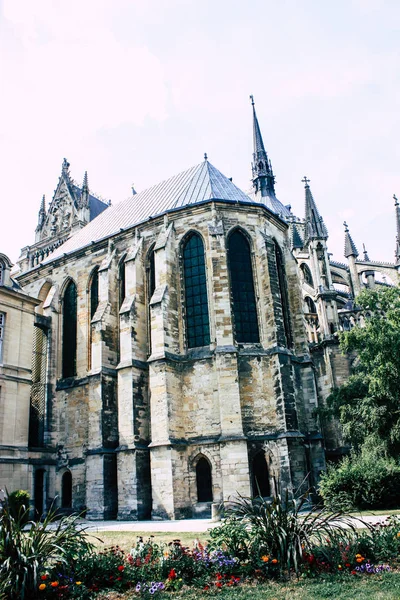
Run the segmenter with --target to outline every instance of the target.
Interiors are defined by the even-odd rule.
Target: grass
[[[370,576],[355,577],[348,575],[321,577],[316,580],[303,580],[286,583],[272,583],[252,585],[243,585],[239,587],[205,592],[194,589],[189,589],[171,594],[167,593],[160,597],[164,599],[197,600],[205,600],[216,597],[227,600],[283,600],[372,600],[400,600],[400,573],[388,573],[381,576],[374,575]],[[98,595],[98,600],[132,600],[132,591],[124,595],[110,592]]]
[[[135,532],[119,531],[105,531],[92,534],[88,533],[87,536],[89,542],[93,543],[96,549],[102,550],[106,547],[115,546],[119,546],[127,553],[136,542],[138,537],[142,537],[146,540],[151,537],[157,543],[163,542],[167,544],[178,538],[183,545],[191,547],[194,545],[194,540],[197,539],[205,543],[209,537],[207,532],[203,533],[184,532],[179,533],[173,532],[157,532],[139,531]]]

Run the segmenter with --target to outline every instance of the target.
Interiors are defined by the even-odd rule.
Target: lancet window
[[[209,313],[207,291],[204,246],[202,239],[198,233],[192,233],[185,242],[183,249],[184,280],[185,294],[186,323],[187,343],[188,348],[194,348],[209,345],[210,341]]]
[[[2,362],[3,358],[3,346],[4,342],[5,322],[5,314],[1,312],[0,313],[0,363]]]
[[[75,282],[70,281],[64,293],[63,306],[63,337],[62,360],[62,374],[63,378],[75,376],[76,372],[77,331],[77,294]]]
[[[230,236],[228,240],[228,253],[231,289],[235,330],[235,336],[238,343],[259,343],[259,332],[255,294],[250,246],[244,234],[240,231],[236,229]]]
[[[47,332],[35,325],[33,333],[32,370],[32,382],[30,399],[29,436],[29,446],[34,447],[42,447],[44,444],[44,439],[46,412],[46,395],[47,373],[47,353],[48,339]]]
[[[274,241],[276,263],[280,296],[283,318],[286,343],[287,347],[292,347],[293,343],[293,339],[290,320],[290,313],[288,291],[287,287],[285,269],[283,257],[281,249],[278,244]]]

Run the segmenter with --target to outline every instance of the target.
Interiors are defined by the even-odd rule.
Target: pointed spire
[[[306,176],[301,180],[305,185],[305,243],[312,239],[328,239],[328,232],[321,216],[320,216],[315,202],[309,185],[310,181]]]
[[[85,171],[83,181],[82,187],[82,191],[85,191],[89,192],[88,177],[87,171]]]
[[[255,109],[255,105],[253,96],[250,96],[253,112],[253,158],[252,167],[253,185],[256,191],[261,193],[261,196],[265,196],[270,195],[275,196],[275,179],[272,168],[272,164],[268,158],[265,148]]]
[[[347,259],[350,256],[358,257],[358,252],[356,247],[350,235],[348,226],[346,222],[343,223],[343,224],[345,228],[345,241],[344,254]]]
[[[370,260],[369,255],[368,257],[368,253],[366,249],[365,244],[363,244],[363,249],[364,261],[369,262]]]
[[[133,182],[131,185],[131,189],[132,195],[136,195],[137,193],[135,189]]]
[[[44,223],[46,215],[45,200],[45,196],[44,194],[41,201],[40,208],[38,214],[38,225],[37,229],[41,229]]]

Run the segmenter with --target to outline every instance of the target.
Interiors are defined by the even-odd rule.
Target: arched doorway
[[[252,477],[252,488],[254,497],[259,496],[266,497],[270,497],[270,488],[269,473],[265,455],[266,454],[262,451],[256,454],[253,460]]]
[[[197,463],[196,468],[197,498],[198,502],[213,502],[212,482],[212,478],[211,467],[207,459],[202,456]]]

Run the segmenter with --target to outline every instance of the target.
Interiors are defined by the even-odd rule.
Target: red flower
[[[48,575],[45,574],[41,576],[41,580],[44,581],[48,579]]]
[[[116,579],[117,581],[121,581],[122,579],[122,577],[117,577]]]
[[[53,586],[54,588],[59,586],[59,582],[57,581],[55,581],[50,584],[52,588]]]
[[[168,575],[168,579],[172,580],[176,578],[177,577],[176,573],[174,569],[171,569]]]
[[[208,585],[205,585],[203,589],[205,591],[209,590],[210,589]]]
[[[123,572],[125,568],[125,567],[124,565],[120,565],[119,567],[118,565],[118,571]]]
[[[219,580],[215,585],[217,586],[215,587],[222,588],[222,584],[223,585]]]
[[[351,565],[350,563],[345,563],[345,566],[349,568]]]
[[[217,572],[216,577],[218,581],[222,579],[222,576],[219,572],[218,574]]]
[[[351,573],[352,575],[356,575],[358,573],[354,570],[352,570]]]

